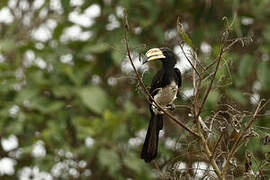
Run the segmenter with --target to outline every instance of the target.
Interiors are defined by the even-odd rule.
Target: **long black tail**
[[[154,159],[157,155],[158,147],[159,131],[162,129],[163,125],[163,119],[162,115],[156,115],[153,113],[151,113],[151,117],[147,132],[146,136],[141,153],[141,158],[145,160],[145,162],[149,162]]]

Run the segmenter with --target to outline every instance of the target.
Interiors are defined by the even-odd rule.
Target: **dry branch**
[[[129,30],[128,20],[126,10],[124,12],[125,20],[125,25],[124,23],[125,28],[124,35],[125,42],[128,58],[136,75],[139,82],[140,86],[143,90],[148,96],[151,101],[167,116],[180,126],[186,130],[190,133],[196,136],[200,136],[198,134],[186,126],[181,122],[179,121],[169,113],[161,106],[157,103],[146,88],[142,80],[142,79],[137,71],[132,59],[129,46],[128,41],[127,33]]]
[[[239,38],[228,40],[230,30],[230,26],[224,31],[220,51],[217,57],[211,64],[206,67],[202,66],[198,60],[199,59],[195,59],[194,64],[186,54],[183,47],[179,41],[179,45],[185,57],[190,64],[193,70],[193,79],[194,95],[192,103],[192,107],[189,107],[193,114],[193,117],[196,123],[196,132],[185,125],[174,117],[161,106],[156,102],[147,89],[143,81],[134,64],[132,59],[128,41],[128,36],[127,34],[129,30],[128,19],[127,14],[125,9],[124,14],[125,19],[124,26],[125,28],[124,33],[124,37],[127,54],[129,60],[139,82],[139,85],[142,89],[144,93],[148,96],[150,103],[154,104],[167,116],[180,126],[190,133],[194,135],[199,138],[199,141],[202,145],[202,152],[206,153],[206,158],[212,166],[215,173],[220,180],[225,180],[226,175],[230,162],[234,155],[237,151],[242,145],[241,140],[245,138],[246,133],[250,128],[253,123],[259,114],[269,101],[268,101],[261,106],[262,100],[258,105],[248,124],[240,133],[233,145],[232,149],[227,148],[226,152],[222,152],[223,155],[229,152],[226,160],[222,170],[220,168],[217,164],[217,160],[221,155],[217,155],[216,151],[222,140],[225,135],[221,132],[218,139],[215,143],[211,152],[207,140],[209,139],[203,134],[205,133],[201,128],[209,129],[203,121],[200,116],[203,110],[204,106],[211,91],[218,71],[220,66],[223,55],[227,51],[235,44],[240,41],[242,44],[245,39]],[[203,83],[210,78],[210,84],[207,86],[201,100],[199,95],[202,94],[203,86],[202,88]],[[202,70],[202,73],[200,73],[196,66],[198,62]],[[215,65],[214,71],[211,73],[206,72]],[[218,113],[223,111],[219,111],[214,115],[214,119],[218,119],[220,117],[217,117]],[[212,129],[213,119],[210,125],[210,132]],[[235,116],[231,114],[232,119]],[[228,123],[224,118],[223,120],[228,124]],[[236,110],[230,106],[232,110]],[[158,168],[157,164],[154,165]]]
[[[224,167],[222,171],[222,173],[224,176],[227,170],[231,159],[236,152],[239,147],[239,144],[245,134],[250,128],[253,122],[256,120],[258,113],[260,113],[263,109],[269,102],[269,99],[268,101],[264,103],[265,104],[261,106],[261,105],[264,100],[261,100],[258,105],[253,115],[244,130],[242,130],[240,134],[234,144],[230,152],[227,157]]]

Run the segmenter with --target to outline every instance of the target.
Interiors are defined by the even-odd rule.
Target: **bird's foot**
[[[170,110],[170,111],[174,111],[176,107],[175,106],[174,104],[169,104],[165,106],[167,107],[166,108]]]
[[[158,109],[158,113],[160,114],[164,114],[164,113],[159,107]]]
[[[158,107],[154,104],[152,104],[152,109],[155,114],[164,114],[164,112]]]

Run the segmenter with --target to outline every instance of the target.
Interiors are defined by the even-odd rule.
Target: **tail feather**
[[[151,117],[147,132],[145,140],[143,146],[141,154],[141,158],[145,160],[145,162],[149,162],[154,159],[157,155],[158,147],[159,131],[162,129],[163,125],[163,120],[162,115],[156,115],[152,114]]]

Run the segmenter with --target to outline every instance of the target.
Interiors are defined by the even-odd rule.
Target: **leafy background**
[[[1,0],[0,7],[0,132],[1,139],[0,154],[0,171],[1,179],[39,179],[153,179],[159,177],[160,171],[152,164],[147,164],[139,158],[142,143],[144,139],[149,118],[146,96],[142,94],[130,65],[127,60],[124,41],[123,8],[127,10],[131,30],[128,35],[133,58],[140,73],[144,73],[144,80],[147,86],[159,64],[141,65],[139,61],[139,54],[145,52],[148,48],[168,46],[173,49],[180,57],[179,67],[183,74],[183,86],[177,104],[189,104],[192,90],[191,71],[177,43],[179,39],[176,28],[176,22],[178,15],[191,38],[201,61],[207,63],[212,62],[217,55],[224,26],[223,16],[234,22],[233,33],[235,37],[252,36],[254,41],[242,47],[240,43],[227,53],[223,61],[227,62],[216,77],[223,83],[222,87],[217,88],[211,93],[204,110],[206,114],[217,109],[219,103],[228,103],[240,110],[253,112],[259,99],[270,99],[270,64],[269,60],[270,46],[270,7],[270,0],[255,1],[225,0],[221,1],[165,0],[132,1],[118,0]],[[176,171],[181,174],[181,168],[192,167],[203,160],[188,153],[188,150],[197,148],[190,148],[188,142],[195,141],[187,133],[168,121],[161,138],[157,163],[164,172],[170,175],[170,165],[177,162]],[[259,160],[264,158],[264,154],[269,152],[269,146],[264,146],[258,138],[253,138],[244,148],[257,155]],[[261,133],[266,133],[270,127],[269,109],[265,109],[265,115],[259,118],[254,127]],[[188,109],[178,107],[174,115],[185,124],[191,125]],[[238,153],[238,163],[243,164],[243,150]],[[195,176],[200,177],[200,172],[190,172]],[[241,176],[243,172],[241,171],[234,176]]]

